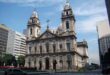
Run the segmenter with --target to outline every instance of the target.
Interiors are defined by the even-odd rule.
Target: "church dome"
[[[32,12],[32,16],[30,17],[34,17],[38,18],[38,14],[35,10]]]
[[[29,20],[28,21],[28,25],[33,25],[33,24],[37,25],[40,24],[39,18],[38,17],[38,13],[34,10],[32,13],[32,14]]]
[[[68,1],[67,1],[64,7],[64,10],[71,9],[71,7]]]

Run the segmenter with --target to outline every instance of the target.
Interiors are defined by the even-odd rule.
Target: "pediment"
[[[39,38],[39,39],[52,38],[57,36],[49,31],[45,31]]]

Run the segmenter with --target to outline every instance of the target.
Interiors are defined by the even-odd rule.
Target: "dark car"
[[[21,70],[13,68],[14,69],[10,68],[12,69],[8,69],[5,71],[5,75],[28,75],[26,73]]]

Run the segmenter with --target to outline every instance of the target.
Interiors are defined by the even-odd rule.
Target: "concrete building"
[[[39,70],[45,70],[50,71],[52,70],[67,71],[69,70],[74,71],[78,70],[78,68],[84,67],[87,62],[88,56],[88,46],[86,41],[80,42],[77,43],[77,39],[75,31],[75,18],[71,7],[69,2],[66,2],[66,3],[62,12],[61,19],[61,25],[57,28],[55,32],[52,32],[48,25],[47,28],[45,31],[46,32],[41,33],[41,27],[37,12],[35,11],[33,11],[32,15],[29,20],[28,23],[27,28],[28,32],[27,47],[27,52],[25,64],[26,67],[35,67]]]
[[[18,32],[14,31],[10,29],[9,32],[8,38],[7,49],[7,53],[14,55],[16,58],[21,55],[25,56],[26,52],[26,37],[22,34]]]
[[[3,53],[7,52],[6,51],[7,46],[8,34],[8,29],[9,31],[8,27],[3,24],[0,24],[0,54]]]
[[[99,51],[100,57],[100,63],[102,67],[102,70],[106,68],[107,68],[107,64],[104,62],[106,61],[105,57],[106,53],[110,52],[108,51],[110,47],[110,31],[109,22],[106,20],[103,21],[99,22],[97,27],[98,35]],[[108,60],[109,60],[109,59],[108,58]],[[110,66],[110,65],[109,64],[109,66]]]
[[[105,0],[107,10],[109,22],[110,25],[110,0]]]
[[[27,29],[24,29],[23,32],[24,35],[27,36]]]

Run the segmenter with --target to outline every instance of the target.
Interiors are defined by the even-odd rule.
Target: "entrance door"
[[[49,70],[49,58],[46,58],[45,60],[46,66],[45,64],[46,70]]]
[[[56,65],[57,63],[55,59],[53,62],[53,69],[56,70]]]
[[[39,61],[39,70],[43,69],[42,68],[42,63],[43,62]]]

